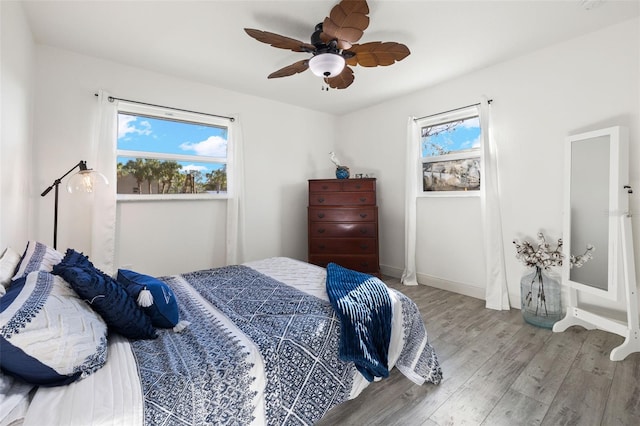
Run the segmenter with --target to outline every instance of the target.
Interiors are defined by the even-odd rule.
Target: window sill
[[[118,194],[116,197],[117,202],[134,202],[157,201],[174,201],[178,200],[185,201],[210,200],[225,200],[229,198],[227,193],[204,193],[200,194],[144,194],[140,195],[136,194]]]
[[[417,198],[445,198],[468,197],[481,197],[481,190],[475,190],[473,191],[442,191],[420,192],[418,193]]]

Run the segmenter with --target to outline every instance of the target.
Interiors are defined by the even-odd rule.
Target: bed
[[[179,315],[177,327],[155,328],[155,338],[127,338],[107,327],[106,356],[92,354],[87,361],[70,372],[77,376],[70,383],[57,386],[32,386],[7,374],[0,375],[0,424],[48,425],[150,425],[165,424],[312,425],[333,407],[360,394],[365,387],[384,378],[393,367],[418,385],[441,382],[442,374],[435,351],[429,344],[425,326],[416,305],[400,292],[388,288],[374,276],[366,280],[369,288],[340,288],[344,294],[358,294],[358,302],[368,298],[377,307],[367,317],[383,316],[387,306],[389,329],[374,322],[373,332],[363,330],[361,323],[353,322],[351,330],[346,324],[352,322],[334,293],[333,281],[355,276],[360,286],[362,276],[335,265],[327,269],[289,258],[277,257],[247,263],[159,278],[175,299],[177,309],[173,324]],[[27,281],[51,281],[54,289],[73,277],[63,273],[53,274],[69,258],[42,245],[32,244],[34,252],[44,252],[41,260],[30,263],[38,269],[27,274]],[[387,330],[385,351],[375,356],[375,347],[368,345]],[[0,314],[0,338],[6,330],[8,319]],[[26,268],[24,257],[30,257],[28,245],[19,268]],[[4,354],[0,354],[0,363],[5,371]],[[363,339],[351,345],[355,334]],[[111,280],[103,275],[93,279]],[[75,290],[84,302],[81,290]],[[97,347],[101,339],[93,337]],[[156,305],[163,299],[156,295]],[[351,336],[345,344],[344,335]]]

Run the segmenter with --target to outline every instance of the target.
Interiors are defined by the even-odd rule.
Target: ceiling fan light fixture
[[[333,53],[322,53],[314,56],[309,60],[309,67],[314,74],[319,77],[328,78],[334,77],[338,75],[343,71],[345,64],[345,59],[341,55]]]

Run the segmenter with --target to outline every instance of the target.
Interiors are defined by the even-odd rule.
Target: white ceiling
[[[550,45],[638,16],[640,1],[636,0],[474,1],[437,1],[369,0],[370,24],[359,42],[378,41],[394,41],[407,44],[412,55],[392,66],[372,68],[354,67],[355,81],[348,89],[321,91],[322,81],[309,71],[289,77],[267,80],[267,74],[310,55],[275,48],[252,39],[242,29],[246,27],[270,31],[307,42],[316,24],[321,22],[338,0],[308,1],[191,1],[183,0],[161,1],[85,1],[25,0],[24,7],[36,42],[158,72],[321,111],[340,114],[363,108]]]

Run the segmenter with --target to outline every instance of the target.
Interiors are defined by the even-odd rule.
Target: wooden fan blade
[[[334,39],[338,40],[338,48],[343,49],[349,49],[351,45],[362,37],[364,30],[369,26],[369,17],[367,16],[369,9],[366,0],[343,0],[331,9],[330,16],[325,18],[322,29],[321,40],[325,43]]]
[[[388,66],[407,57],[410,53],[408,47],[403,44],[395,42],[370,42],[362,44],[355,44],[348,50],[356,55],[346,59],[346,63],[352,66],[359,65],[365,67]]]
[[[347,66],[346,65],[342,72],[338,75],[334,77],[330,78],[325,78],[324,80],[326,84],[335,89],[344,89],[351,85],[355,78],[354,74],[352,69]]]
[[[278,48],[291,50],[297,52],[312,52],[316,50],[315,46],[298,40],[273,33],[256,29],[244,28],[245,32],[250,36],[259,41]]]
[[[277,78],[289,76],[299,73],[303,72],[309,68],[308,64],[309,60],[305,59],[294,63],[272,73],[268,77],[269,79],[273,78]]]

